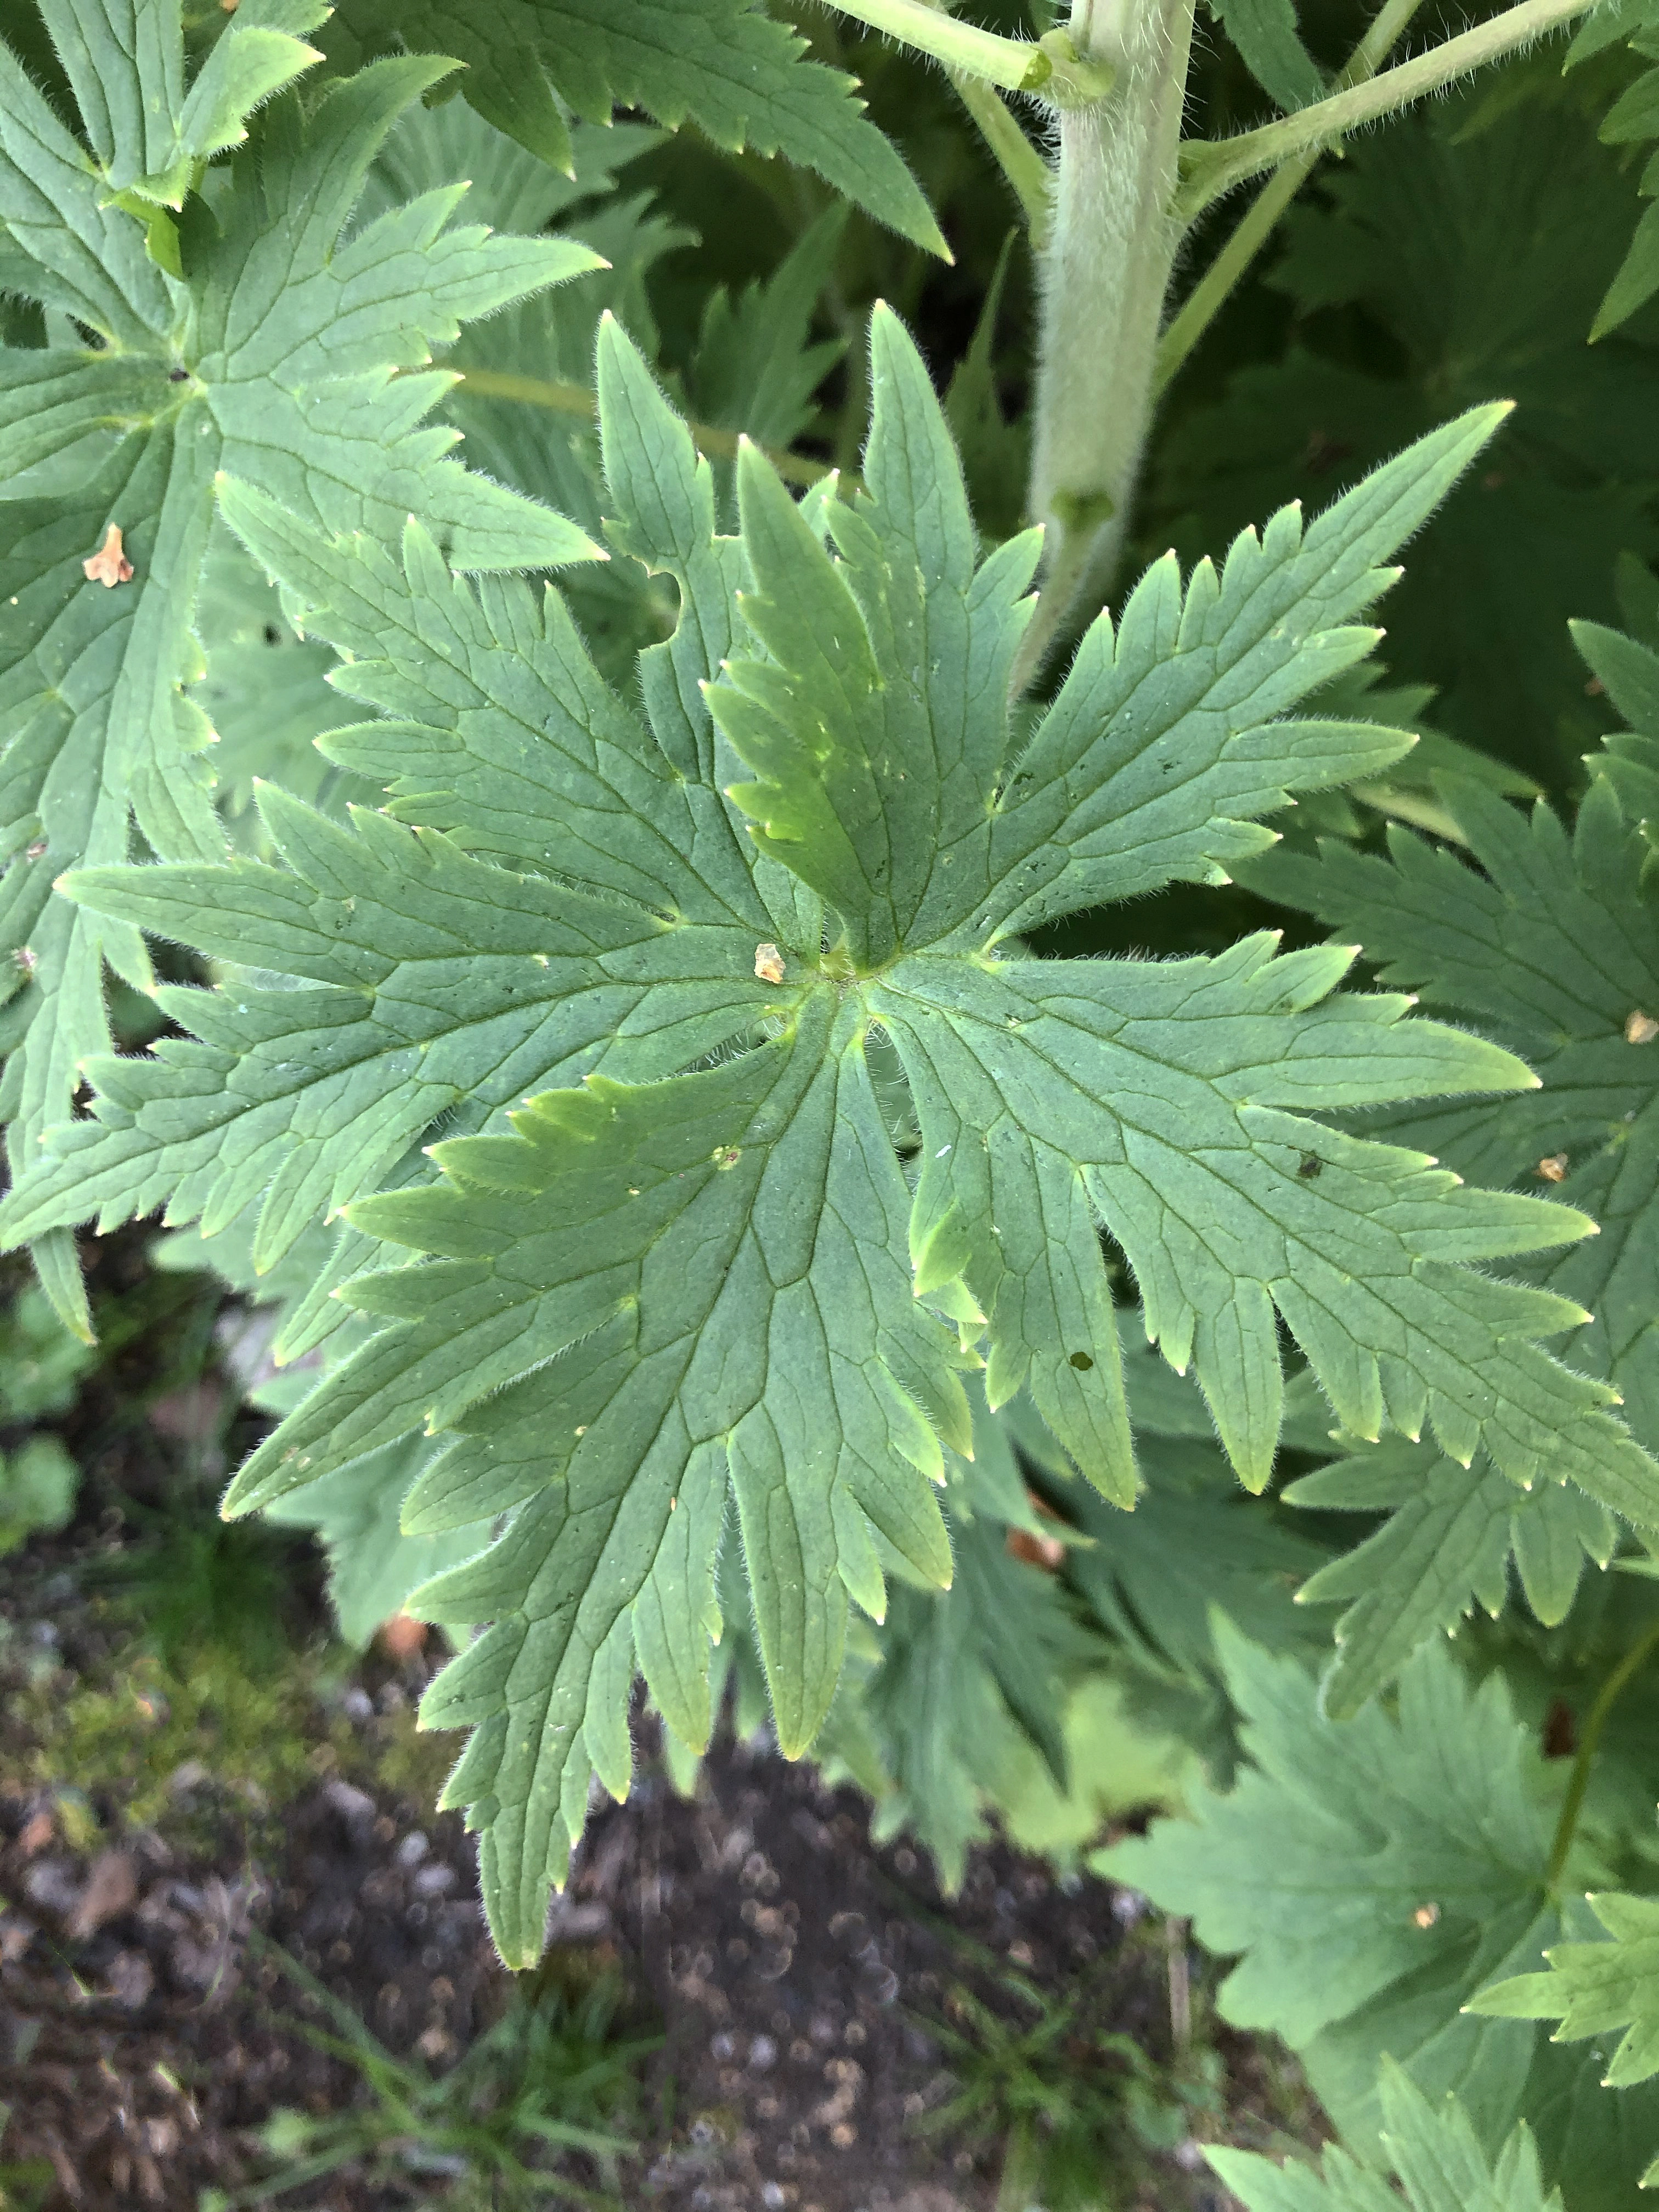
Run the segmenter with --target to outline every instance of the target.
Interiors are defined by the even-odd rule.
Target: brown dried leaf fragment
[[[753,970],[757,979],[776,985],[783,982],[785,969],[783,957],[777,945],[768,940],[757,945]]]
[[[122,529],[118,524],[110,523],[105,539],[98,552],[82,562],[83,571],[88,580],[101,581],[107,589],[131,580],[135,573],[132,564],[125,555]]]
[[[1540,1158],[1535,1171],[1540,1177],[1553,1183],[1559,1183],[1564,1180],[1569,1170],[1569,1156],[1564,1152]]]
[[[1624,1026],[1624,1036],[1628,1042],[1637,1045],[1650,1043],[1659,1037],[1659,1021],[1644,1011],[1637,1008],[1629,1014]]]
[[[83,1940],[125,1911],[137,1900],[137,1885],[132,1861],[123,1850],[107,1849],[94,1860],[86,1883],[69,1918],[68,1929],[73,1939]]]

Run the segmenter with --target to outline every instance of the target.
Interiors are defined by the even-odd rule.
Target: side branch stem
[[[1278,121],[1224,142],[1193,142],[1182,149],[1182,183],[1176,197],[1175,213],[1185,223],[1243,179],[1306,154],[1316,153],[1356,127],[1374,121],[1538,39],[1596,4],[1596,0],[1523,0],[1522,3],[1390,70],[1346,88]]]
[[[1034,43],[1013,40],[957,21],[923,0],[829,0],[842,13],[889,35],[952,68],[1009,90],[1033,89],[1052,74],[1052,63]]]
[[[1193,0],[1073,0],[1069,35],[1087,59],[1115,73],[1113,94],[1088,108],[1062,112],[1051,226],[1042,267],[1043,333],[1036,410],[1030,511],[1047,531],[1044,580],[1012,674],[1015,695],[1032,683],[1075,606],[1100,605],[1125,533],[1150,416],[1158,330],[1181,231],[1172,215],[1193,20]]]
[[[1274,173],[1187,298],[1160,339],[1154,375],[1154,396],[1160,396],[1264,245],[1325,149],[1314,147],[1286,161]],[[1422,0],[1389,0],[1375,18],[1335,84],[1339,93],[1372,79],[1422,3]]]
[[[1659,1647],[1659,1626],[1657,1622],[1638,1641],[1603,1683],[1585,1719],[1574,1764],[1559,1817],[1545,1875],[1546,1887],[1553,1893],[1563,1874],[1578,1824],[1596,1751],[1614,1705],[1634,1675]]]
[[[545,408],[591,422],[597,419],[598,407],[595,393],[580,384],[537,379],[512,373],[480,368],[455,372],[459,387],[480,397],[514,400]],[[785,451],[766,447],[767,458],[783,479],[807,489],[834,472],[828,465]],[[712,458],[735,459],[740,441],[737,433],[692,421],[687,426],[698,449]]]

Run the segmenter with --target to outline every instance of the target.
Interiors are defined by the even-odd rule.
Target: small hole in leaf
[[[1087,1371],[1091,1370],[1094,1364],[1092,1358],[1088,1352],[1079,1351],[1069,1355],[1069,1363],[1073,1368],[1080,1371]]]
[[[1304,1152],[1300,1161],[1297,1170],[1298,1175],[1304,1179],[1314,1179],[1321,1174],[1324,1164],[1318,1155]]]

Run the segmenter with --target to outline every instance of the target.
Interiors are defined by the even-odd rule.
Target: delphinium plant
[[[1659,1757],[1654,1751],[1659,980],[1650,831],[1659,793],[1658,396],[1653,0],[1534,0],[1456,25],[1395,0],[1368,21],[1331,0],[1080,0],[1072,7],[737,0],[16,0],[0,60],[0,716],[9,1190],[0,1218],[71,1333],[89,1329],[74,1231],[160,1216],[168,1264],[207,1266],[270,1315],[274,1426],[224,1499],[318,1527],[358,1614],[404,1607],[453,1643],[422,1717],[470,1734],[445,1794],[478,1832],[483,1901],[505,1959],[531,1964],[595,1787],[627,1791],[639,1675],[679,1761],[702,1752],[732,1668],[789,1754],[832,1758],[952,1870],[1036,1755],[1064,1785],[1092,1686],[1109,1681],[1125,1729],[1201,1759],[1184,1812],[1102,1860],[1232,1960],[1222,2011],[1293,2045],[1344,2141],[1316,2179],[1217,2154],[1248,2205],[1456,2205],[1625,2207],[1659,2146]]]

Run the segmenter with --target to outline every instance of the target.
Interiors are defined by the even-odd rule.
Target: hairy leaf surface
[[[483,1832],[486,1898],[507,1954],[531,1958],[595,1776],[617,1794],[629,1784],[628,1695],[636,1662],[670,1726],[695,1747],[708,1734],[714,1563],[732,1510],[780,1741],[810,1742],[836,1691],[849,1596],[879,1619],[889,1573],[942,1586],[952,1556],[933,1487],[973,1442],[960,1372],[982,1362],[993,1409],[1021,1388],[1097,1488],[1127,1505],[1137,1487],[1103,1225],[1140,1282],[1148,1333],[1197,1380],[1240,1474],[1265,1482],[1282,1428],[1281,1317],[1350,1431],[1421,1428],[1524,1485],[1546,1464],[1644,1512],[1655,1470],[1605,1409],[1608,1387],[1555,1364],[1532,1340],[1576,1322],[1578,1307],[1473,1267],[1578,1237],[1583,1217],[1534,1196],[1474,1190],[1415,1152],[1370,1142],[1311,1117],[1412,1097],[1525,1089],[1534,1079],[1502,1047],[1413,1018],[1401,997],[1335,995],[1351,951],[1280,952],[1268,936],[1187,961],[1036,959],[1013,933],[1073,906],[1216,876],[1267,841],[1263,812],[1398,755],[1408,740],[1370,724],[1289,719],[1297,702],[1374,641],[1353,620],[1393,578],[1386,562],[1495,426],[1491,409],[1435,433],[1306,527],[1289,511],[1186,580],[1166,562],[1090,634],[1054,705],[1018,739],[1005,696],[1036,547],[1018,540],[981,562],[945,419],[902,328],[883,313],[872,337],[873,424],[859,493],[795,505],[754,447],[738,463],[739,538],[719,534],[714,476],[614,322],[601,330],[599,386],[612,544],[678,586],[681,612],[625,696],[605,684],[556,594],[456,578],[418,524],[396,559],[368,535],[319,532],[257,486],[228,485],[222,508],[312,630],[343,653],[336,681],[383,716],[329,738],[331,758],[393,787],[388,812],[337,825],[288,798],[263,800],[276,860],[81,871],[70,887],[84,903],[237,964],[214,991],[167,995],[185,1036],[101,1069],[92,1116],[60,1127],[0,1218],[9,1237],[154,1206],[252,1239],[257,1262],[273,1265],[322,1207],[344,1211],[367,1273],[332,1265],[294,1334],[313,1341],[325,1286],[358,1315],[349,1350],[241,1471],[228,1510],[299,1492],[423,1428],[435,1444],[404,1507],[411,1534],[510,1516],[495,1545],[410,1601],[438,1620],[482,1630],[428,1693],[428,1723],[476,1729],[449,1792]],[[398,1164],[452,1113],[423,1169]]]
[[[1526,2124],[1519,2123],[1494,2160],[1486,2155],[1467,2113],[1454,2097],[1434,2106],[1393,2063],[1385,2060],[1380,2091],[1382,2121],[1381,2147],[1413,2212],[1563,2212],[1559,2191],[1546,2191],[1536,2147]],[[1401,2200],[1377,2173],[1334,2145],[1325,2150],[1318,2172],[1299,2163],[1278,2164],[1254,2153],[1221,2148],[1206,2153],[1214,2170],[1249,2212],[1393,2212]]]
[[[445,387],[441,375],[407,375],[466,319],[592,264],[584,248],[452,225],[458,191],[430,193],[339,242],[372,157],[398,115],[447,71],[432,60],[391,60],[331,88],[304,118],[292,98],[270,108],[228,190],[184,198],[203,157],[246,136],[245,112],[318,57],[247,0],[186,84],[177,0],[121,0],[98,10],[48,0],[43,12],[79,102],[85,144],[66,130],[11,51],[0,44],[0,242],[5,284],[50,312],[51,344],[0,349],[0,811],[9,861],[0,902],[31,986],[12,1018],[3,1095],[15,1167],[66,1108],[85,1055],[107,1047],[100,961],[146,984],[149,963],[136,931],[50,898],[51,882],[69,865],[124,860],[130,809],[157,852],[204,858],[223,849],[202,756],[211,731],[182,685],[200,672],[190,625],[219,471],[228,469],[290,504],[312,530],[388,529],[418,508],[462,566],[560,562],[592,551],[572,525],[444,458],[453,434],[418,427]],[[61,1242],[46,1264],[60,1304],[85,1322]],[[310,24],[320,9],[274,11]]]
[[[1609,1941],[1557,1944],[1546,1952],[1549,1972],[1518,1976],[1479,1993],[1468,2010],[1489,2017],[1559,2020],[1554,2041],[1571,2041],[1625,2031],[1607,2066],[1604,2087],[1626,2087],[1659,2074],[1659,1899],[1605,1893],[1587,1900]]]
[[[805,58],[805,41],[752,0],[341,0],[328,41],[333,51],[372,56],[398,46],[454,55],[468,65],[465,94],[478,112],[556,168],[568,168],[572,154],[565,106],[588,122],[609,123],[614,106],[640,107],[672,129],[689,118],[722,148],[783,153],[915,241],[942,253],[945,244],[926,202],[895,147],[865,118],[854,79]]]
[[[1528,2070],[1534,2039],[1521,2026],[1461,2018],[1459,2004],[1510,1963],[1528,1965],[1558,1926],[1542,1887],[1548,1833],[1532,1777],[1532,1756],[1498,1676],[1474,1689],[1443,1644],[1427,1644],[1401,1674],[1397,1714],[1374,1702],[1340,1723],[1320,1712],[1315,1681],[1297,1659],[1272,1656],[1221,1623],[1216,1634],[1250,1765],[1228,1793],[1200,1792],[1188,1820],[1170,1820],[1101,1856],[1101,1869],[1145,1891],[1164,1909],[1189,1916],[1208,1948],[1238,1960],[1218,1995],[1223,2015],[1241,2026],[1273,2029],[1302,2051],[1318,2092],[1356,2139],[1374,2130],[1377,2054],[1391,2051],[1423,2088],[1464,2095],[1489,2140],[1510,2129]]]

